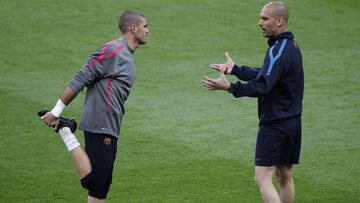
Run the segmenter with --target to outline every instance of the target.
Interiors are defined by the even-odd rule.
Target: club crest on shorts
[[[111,138],[107,137],[105,137],[104,142],[105,145],[110,145],[111,143]]]

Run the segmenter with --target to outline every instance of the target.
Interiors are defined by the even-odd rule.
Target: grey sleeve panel
[[[83,90],[85,86],[87,86],[93,81],[94,81],[97,76],[96,72],[89,66],[89,65],[87,60],[80,70],[69,83],[69,87],[77,93]]]
[[[68,86],[75,92],[78,93],[83,90],[84,86],[82,82],[81,84],[81,82],[74,79],[70,81]]]
[[[73,80],[70,81],[69,86],[71,89],[78,93],[84,89],[84,87],[86,87],[91,84],[95,83],[98,79],[108,77],[109,73],[108,74],[109,68],[103,68],[105,67],[103,63],[93,63],[92,57],[88,58],[78,73],[74,76]],[[104,64],[107,65],[109,64]]]

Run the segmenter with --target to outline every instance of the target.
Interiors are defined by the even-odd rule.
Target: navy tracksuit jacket
[[[241,97],[246,96],[258,98],[258,113],[260,124],[271,123],[295,117],[300,117],[302,112],[302,105],[304,86],[304,78],[301,53],[296,43],[293,39],[294,37],[291,32],[285,32],[273,37],[268,40],[269,48],[267,51],[262,68],[252,68],[245,66],[240,67],[235,65],[231,73],[243,81],[247,81],[247,83],[238,82],[231,85],[228,91],[234,95],[234,97]]]

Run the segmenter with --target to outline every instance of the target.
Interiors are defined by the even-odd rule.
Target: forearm
[[[251,81],[247,83],[242,83],[239,81],[234,84],[232,83],[229,87],[227,91],[232,94],[235,98],[247,96],[248,97],[258,97],[261,95],[265,95],[267,90],[266,91],[266,86],[259,82],[254,80]]]
[[[68,86],[67,86],[59,98],[65,105],[67,105],[77,96],[78,92],[76,92],[73,90]]]
[[[65,89],[59,98],[56,104],[52,110],[51,109],[51,114],[56,117],[59,117],[66,106],[76,97],[77,93],[78,92],[73,91],[69,86],[65,88]]]
[[[236,76],[239,79],[244,81],[248,81],[256,78],[259,72],[260,68],[253,68],[246,66],[239,66],[235,64],[231,72],[231,74]]]

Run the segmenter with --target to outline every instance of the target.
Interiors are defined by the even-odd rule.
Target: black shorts
[[[116,157],[117,145],[117,138],[110,135],[102,134],[97,134],[84,131],[85,141],[85,151],[89,158],[91,163],[92,169],[91,173],[84,177],[81,181],[82,185],[88,190],[88,195],[100,199],[106,199],[107,194],[109,190],[112,179],[112,175],[114,163]]]
[[[268,124],[264,124],[260,125],[258,133],[256,146],[255,165],[258,166],[288,165],[297,164],[299,163],[300,152],[301,148],[301,117],[296,117],[298,118],[294,118],[276,123]]]

